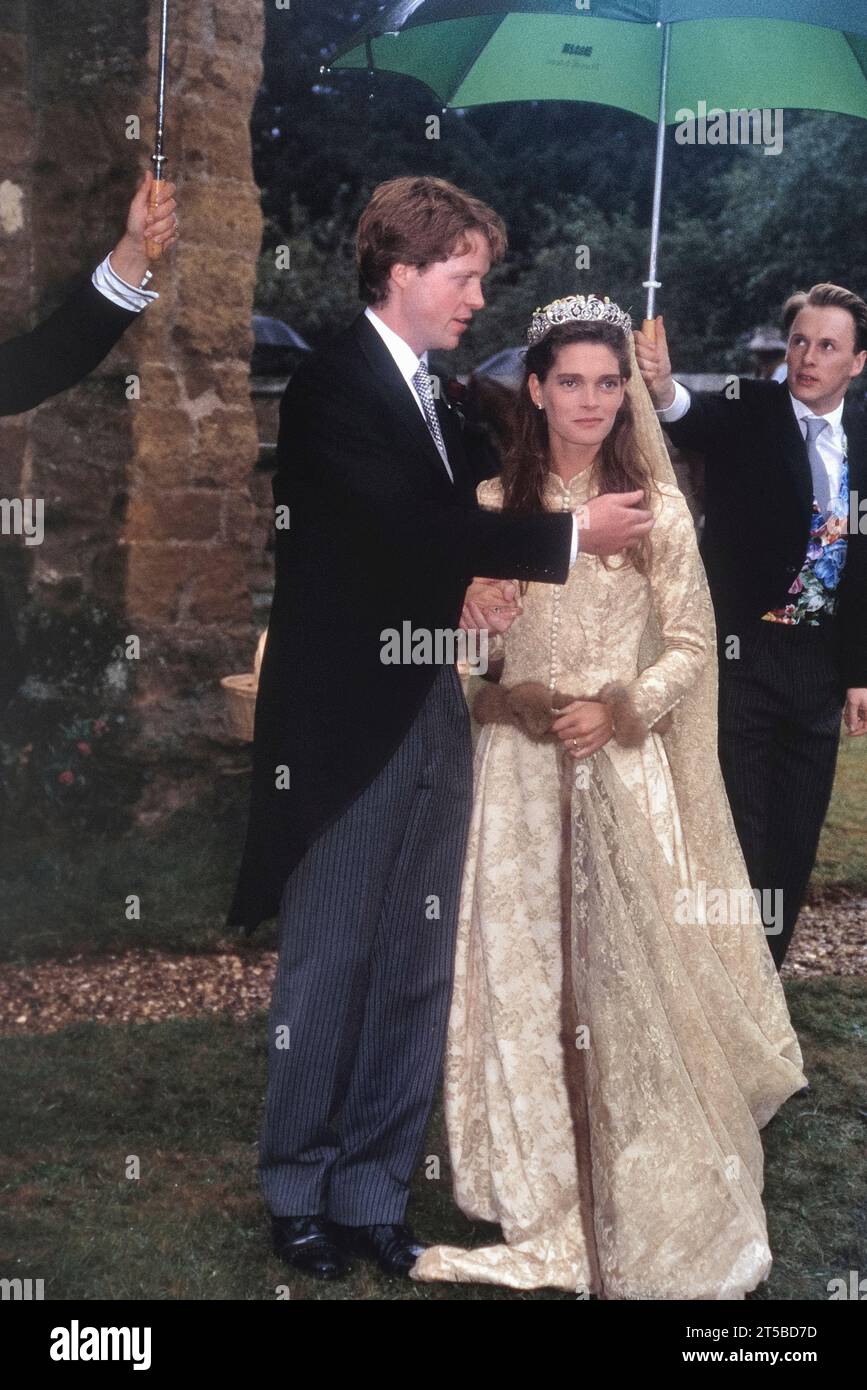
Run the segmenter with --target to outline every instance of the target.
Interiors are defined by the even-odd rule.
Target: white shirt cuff
[[[669,406],[661,410],[656,410],[657,416],[662,423],[673,423],[680,419],[688,412],[691,402],[690,394],[680,382],[674,381],[675,393],[674,398]]]
[[[138,313],[159,296],[156,291],[147,291],[142,288],[152,276],[152,272],[148,269],[141,283],[142,287],[131,286],[117,274],[111,266],[109,253],[92,274],[92,282],[99,292],[118,306]]]
[[[569,565],[570,569],[574,566],[579,549],[579,530],[577,518],[574,512],[572,514],[572,539]]]

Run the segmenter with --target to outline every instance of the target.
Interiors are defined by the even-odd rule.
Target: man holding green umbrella
[[[661,318],[655,341],[639,332],[635,335],[637,359],[661,418],[676,445],[702,452],[706,460],[705,523],[701,547],[717,617],[720,665],[720,760],[739,837],[754,889],[782,891],[782,930],[768,939],[777,966],[782,964],[806,890],[833,784],[843,707],[849,735],[867,734],[867,526],[856,500],[867,496],[867,420],[862,407],[846,402],[846,390],[867,364],[867,302],[847,289],[826,282],[805,293],[789,331],[786,382],[741,380],[736,393],[692,394],[674,380]]]

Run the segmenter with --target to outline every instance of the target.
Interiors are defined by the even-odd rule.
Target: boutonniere
[[[449,409],[453,411],[462,426],[465,424],[465,409],[468,397],[468,389],[466,385],[455,378],[445,380],[442,393],[442,398]]]

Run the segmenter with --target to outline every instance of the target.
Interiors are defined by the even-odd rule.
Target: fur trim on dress
[[[552,691],[540,682],[522,682],[510,688],[488,682],[478,690],[473,707],[473,716],[479,724],[505,723],[521,729],[533,742],[560,741],[550,731],[557,713],[578,698],[610,705],[614,738],[623,747],[637,747],[647,738],[649,728],[635,706],[628,688],[621,682],[608,682],[597,695],[581,696]],[[666,713],[652,726],[655,732],[663,733],[670,727],[671,715]]]

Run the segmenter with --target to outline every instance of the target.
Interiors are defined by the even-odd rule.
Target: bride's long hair
[[[503,508],[523,513],[546,511],[544,502],[546,478],[550,468],[550,446],[546,414],[533,404],[527,382],[533,373],[544,383],[561,348],[572,343],[598,343],[607,346],[616,356],[620,376],[628,382],[632,374],[629,349],[623,331],[615,325],[602,322],[574,322],[554,326],[541,341],[526,349],[524,378],[513,411],[511,438],[502,461]],[[651,490],[658,493],[650,461],[643,455],[635,433],[631,403],[627,392],[618,410],[613,427],[602,443],[592,466],[598,493],[644,491],[643,507],[648,508]],[[650,536],[645,536],[620,559],[621,564],[632,564],[642,575],[648,572],[652,555]]]

